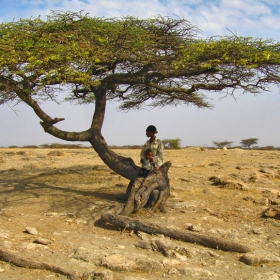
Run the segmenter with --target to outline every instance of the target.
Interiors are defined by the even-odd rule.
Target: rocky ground
[[[116,227],[104,222],[100,219],[101,215],[115,206],[120,206],[125,203],[118,198],[124,193],[129,182],[107,168],[92,149],[0,149],[0,254],[0,279],[16,280],[21,279],[69,279],[58,270],[76,272],[84,279],[173,279],[222,280],[229,279],[280,280],[280,151],[233,150],[206,150],[198,147],[178,150],[165,150],[165,160],[173,162],[169,174],[171,186],[171,195],[167,201],[168,213],[153,213],[148,209],[144,209],[130,217],[152,222],[164,227],[185,232],[191,232],[248,245],[252,250],[246,253],[228,252],[172,239],[161,235],[152,235]],[[56,272],[46,269],[31,269],[27,267],[19,267],[3,260],[9,253],[16,259],[36,262],[59,268]],[[138,163],[139,150],[122,149],[115,152],[132,158]]]

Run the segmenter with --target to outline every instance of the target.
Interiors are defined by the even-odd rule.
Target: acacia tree
[[[257,144],[258,140],[258,138],[250,138],[246,139],[241,140],[241,142],[240,142],[243,147],[246,147],[250,149],[252,145]]]
[[[231,146],[233,142],[231,141],[220,141],[222,142],[213,141],[213,145],[214,143],[218,148],[229,147]]]
[[[132,160],[118,155],[110,150],[101,133],[106,107],[106,101],[111,100],[118,101],[121,110],[139,109],[145,106],[158,107],[183,104],[196,106],[200,108],[211,108],[204,94],[212,92],[225,92],[232,96],[237,89],[256,94],[265,90],[269,84],[279,84],[279,67],[280,61],[279,44],[274,41],[241,37],[235,35],[202,39],[198,37],[199,30],[186,20],[160,16],[150,19],[140,19],[132,17],[126,17],[118,19],[93,18],[81,13],[65,13],[54,12],[44,20],[39,18],[27,19],[0,24],[0,104],[8,103],[10,105],[24,103],[31,107],[39,118],[44,131],[60,139],[68,141],[85,141],[91,144],[106,165],[122,176],[131,180],[136,179],[139,169]],[[74,132],[62,131],[55,124],[63,120],[63,116],[51,116],[40,106],[44,100],[61,101],[61,94],[65,100],[74,101],[80,104],[94,103],[92,123],[86,131]]]

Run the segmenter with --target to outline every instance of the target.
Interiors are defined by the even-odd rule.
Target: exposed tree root
[[[4,249],[0,247],[0,259],[15,265],[19,267],[22,267],[34,269],[42,269],[52,271],[56,273],[57,273],[68,276],[70,280],[76,280],[81,279],[81,276],[76,272],[70,271],[66,269],[56,266],[52,264],[42,262],[38,262],[30,260],[17,256],[16,253],[9,250]]]
[[[218,249],[225,251],[230,251],[244,253],[254,250],[248,246],[228,240],[226,240],[223,238],[216,238],[195,233],[182,231],[171,229],[157,225],[153,223],[141,221],[117,214],[115,209],[110,211],[108,211],[102,215],[101,219],[106,222],[119,227],[137,231],[141,231],[152,234],[162,234],[171,238],[201,245],[211,248]]]

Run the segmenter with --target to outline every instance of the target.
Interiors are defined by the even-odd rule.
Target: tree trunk
[[[96,152],[97,152],[99,156],[108,167],[120,175],[127,179],[131,180],[135,180],[139,175],[140,167],[136,165],[132,159],[118,155],[111,150],[108,146],[105,140],[102,135],[98,130],[92,129],[90,131],[91,135],[91,139],[90,142]]]
[[[101,133],[101,130],[105,114],[106,104],[106,94],[107,88],[102,84],[99,89],[95,91],[95,108],[91,126],[88,130],[79,132],[71,132],[63,131],[53,125],[65,119],[61,118],[53,118],[51,117],[43,111],[38,102],[35,101],[30,94],[26,96],[22,94],[19,96],[26,104],[30,106],[41,120],[41,124],[44,129],[44,131],[60,139],[68,141],[78,141],[89,142],[106,165],[111,169],[120,175],[130,180],[135,180],[138,176],[140,167],[136,165],[132,159],[117,155],[108,146]]]
[[[141,178],[143,177],[136,178],[133,184],[128,198],[124,208],[121,213],[121,215],[128,216],[132,213],[137,211],[142,208],[146,206],[152,206],[152,212],[158,209],[163,212],[166,212],[165,203],[170,193],[170,188],[168,175],[167,173],[171,165],[170,161],[163,164],[160,168],[152,170],[146,178]]]

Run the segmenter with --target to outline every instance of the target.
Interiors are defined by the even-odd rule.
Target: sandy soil
[[[153,213],[145,208],[131,217],[187,232],[192,231],[197,233],[234,241],[246,244],[255,249],[249,253],[226,252],[168,238],[116,228],[99,220],[101,215],[113,206],[121,206],[124,202],[117,198],[126,191],[128,181],[107,168],[97,155],[93,149],[0,149],[0,249],[12,252],[18,256],[30,260],[47,263],[76,271],[86,279],[219,279],[249,279],[256,280],[263,279],[280,280],[280,223],[279,216],[263,217],[263,212],[272,207],[277,210],[280,204],[280,151],[226,150],[210,150],[193,147],[186,149],[165,151],[165,160],[173,162],[169,174],[171,186],[171,195],[167,201],[168,213]],[[0,260],[0,279],[67,279],[67,276],[45,270],[18,267]],[[162,252],[151,246],[143,246],[154,240],[160,240],[169,246],[169,250]],[[121,155],[131,157],[138,163],[139,150],[115,150]],[[61,154],[51,154],[55,151]],[[241,260],[247,259],[247,263]]]

